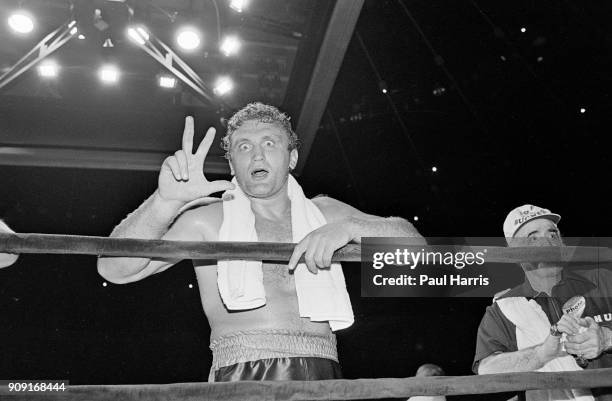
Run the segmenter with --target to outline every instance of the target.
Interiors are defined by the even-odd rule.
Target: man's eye
[[[264,142],[264,146],[268,147],[272,147],[274,146],[274,142],[270,140]]]
[[[250,149],[250,145],[245,143],[238,145],[238,149],[241,151],[248,151]]]

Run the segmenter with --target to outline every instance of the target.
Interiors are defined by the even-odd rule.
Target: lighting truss
[[[219,99],[214,96],[214,92],[210,89],[191,67],[184,61],[167,45],[153,34],[148,32],[149,36],[148,40],[144,40],[144,43],[140,42],[133,42],[163,66],[175,76],[206,100],[211,103],[216,104],[220,103]]]
[[[0,90],[4,87],[37,64],[45,58],[57,50],[75,36],[77,32],[76,25],[76,21],[72,20],[66,22],[50,33],[44,38],[31,50],[25,55],[7,71],[0,77]]]
[[[149,38],[142,43],[136,43],[138,46],[194,91],[207,102],[218,106],[223,105],[222,101],[216,97],[214,93],[188,64],[184,61],[168,46],[154,35],[149,32]],[[0,77],[0,90],[71,40],[78,32],[75,20],[69,20],[44,38],[31,50]]]

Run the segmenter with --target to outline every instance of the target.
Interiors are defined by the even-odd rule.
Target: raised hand
[[[205,159],[215,136],[215,131],[213,127],[209,128],[204,138],[198,147],[195,153],[193,153],[194,121],[192,116],[188,116],[185,120],[185,126],[182,139],[182,148],[164,160],[158,179],[158,190],[161,198],[168,201],[178,201],[184,203],[191,202],[200,198],[206,197],[213,193],[233,189],[234,185],[227,180],[208,181],[204,175],[203,168]]]

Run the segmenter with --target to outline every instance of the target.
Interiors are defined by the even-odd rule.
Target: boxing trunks
[[[218,382],[248,380],[313,380],[336,379],[342,378],[337,356],[335,334],[316,335],[285,330],[255,330],[234,333],[218,338],[209,345],[213,353],[213,362],[209,377],[209,382]]]

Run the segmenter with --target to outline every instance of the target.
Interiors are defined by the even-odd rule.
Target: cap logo
[[[549,210],[541,209],[534,212],[528,211],[521,211],[519,212],[522,216],[514,221],[514,224],[517,225],[523,224],[526,221],[535,217],[542,215],[546,215],[550,214]]]
[[[523,205],[512,210],[507,216],[503,224],[504,234],[508,237],[513,237],[516,232],[523,224],[541,216],[547,217],[550,216],[550,220],[556,225],[560,217],[549,210],[532,205]]]

